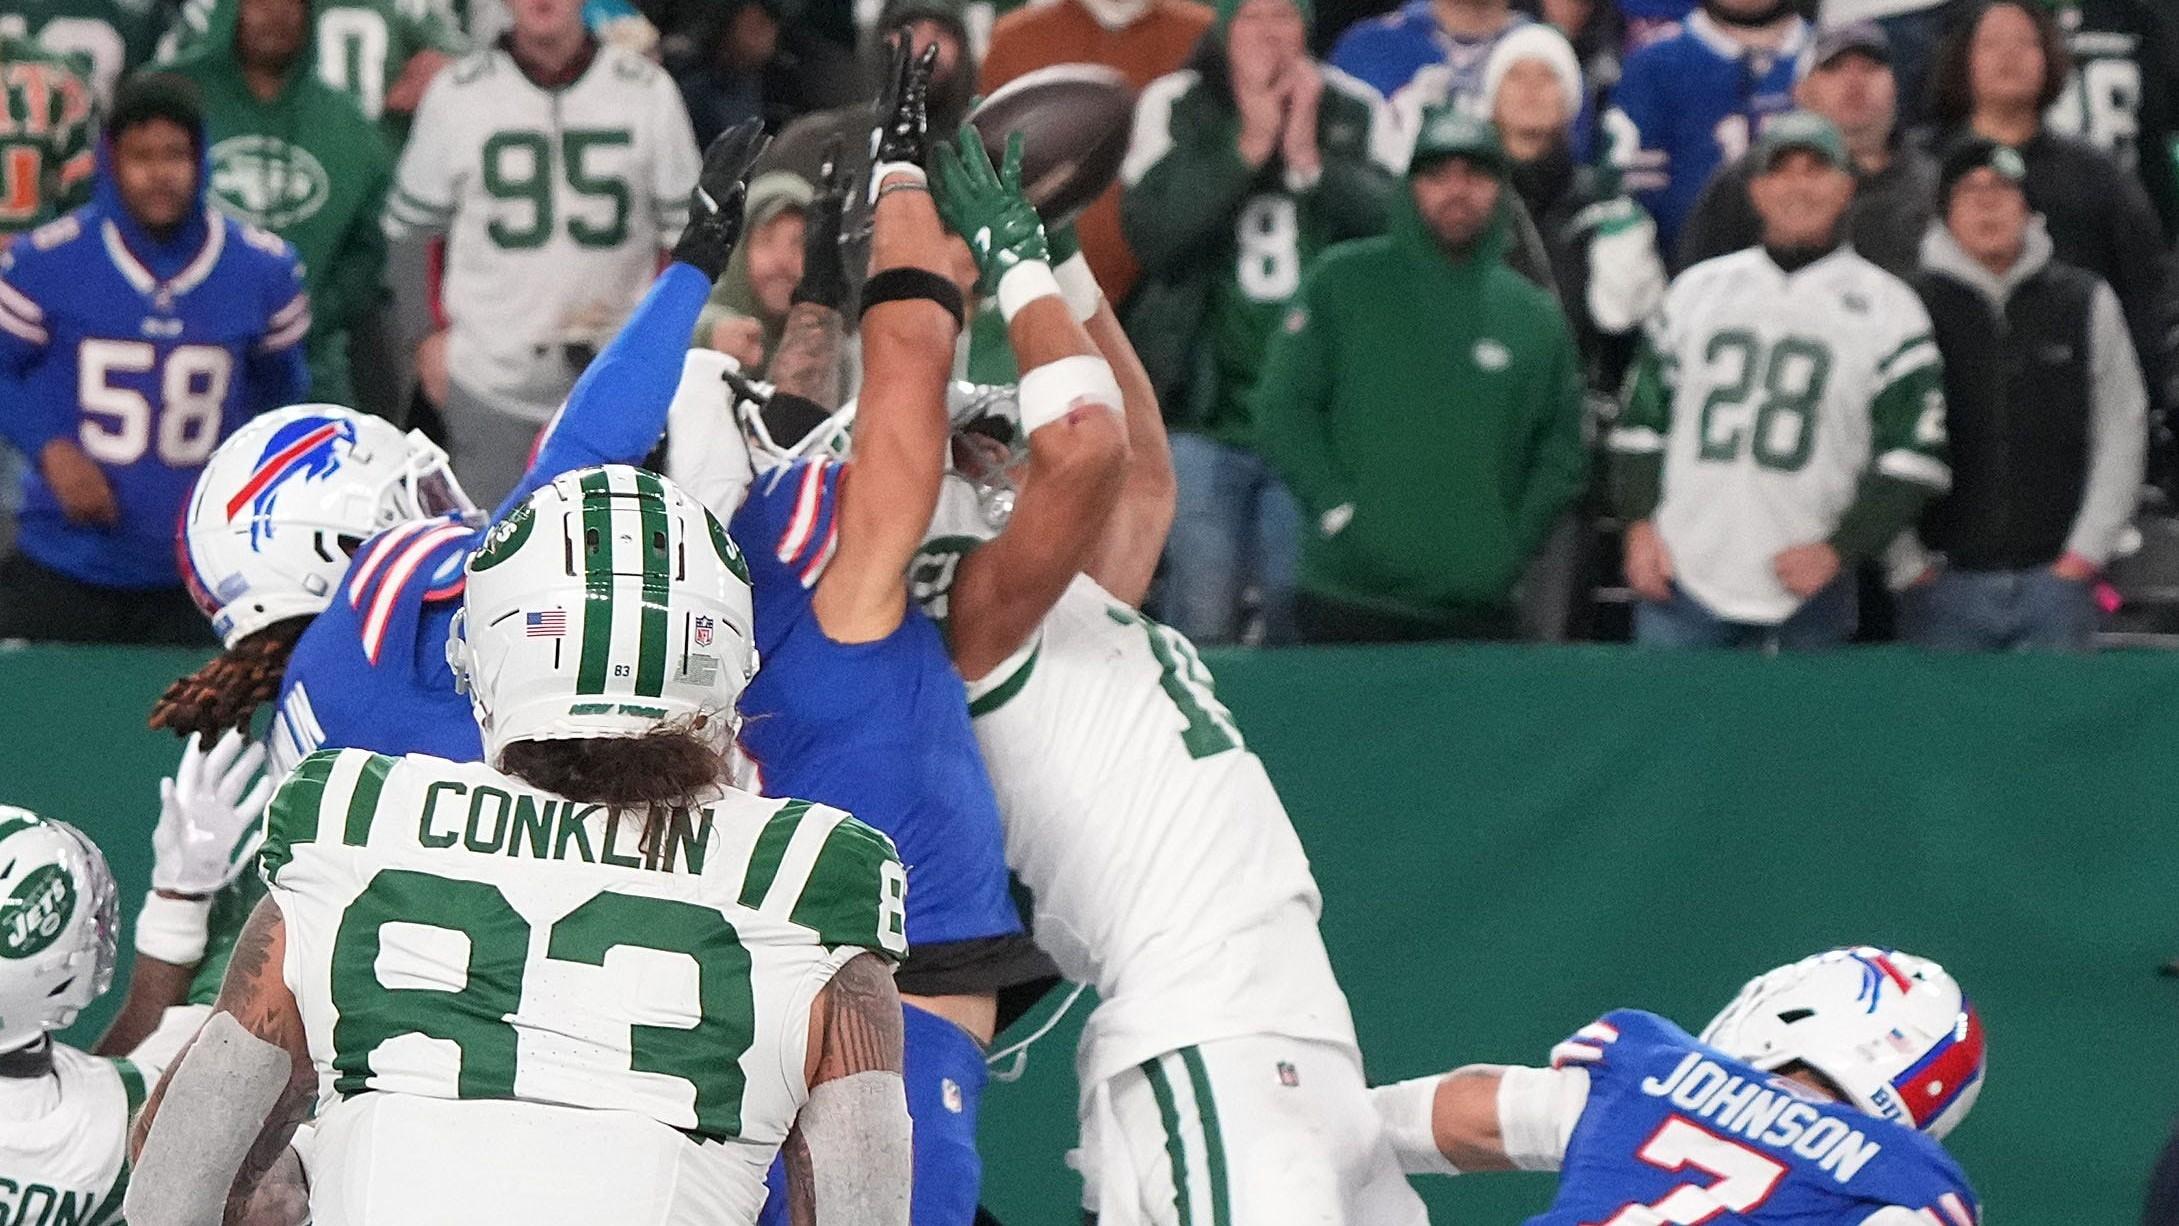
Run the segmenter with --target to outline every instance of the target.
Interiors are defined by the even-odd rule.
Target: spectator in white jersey
[[[2052,240],[2025,195],[2026,167],[2017,150],[1977,138],[1948,153],[1944,168],[1943,224],[1931,227],[1923,245],[1924,271],[1915,283],[1933,319],[1943,358],[1954,485],[1922,518],[1918,539],[1936,554],[1901,602],[1906,638],[1926,646],[1952,650],[2087,649],[2100,616],[2093,585],[2132,517],[2143,471],[2146,395],[2116,295],[2099,278],[2055,259]]]
[[[1844,244],[1842,223],[1853,187],[1844,139],[1829,121],[1802,111],[1775,121],[1765,133],[1751,190],[1764,226],[1763,245],[1697,265],[1673,283],[1639,360],[1624,411],[1610,438],[1614,500],[1626,527],[1624,564],[1628,583],[1642,600],[1636,611],[1636,641],[1655,646],[1799,649],[1843,645],[1857,626],[1853,568],[1889,544],[1947,484],[1941,369],[1928,315],[1911,289]]]
[[[442,235],[447,239],[441,298],[436,315],[420,283],[397,281],[398,313],[415,340],[421,389],[445,417],[456,476],[478,501],[490,504],[506,494],[523,472],[536,432],[565,398],[588,359],[634,307],[685,223],[699,157],[680,93],[662,69],[629,49],[602,43],[583,26],[581,0],[513,0],[509,33],[438,76],[424,97],[386,205],[385,227],[393,243],[414,245]]]

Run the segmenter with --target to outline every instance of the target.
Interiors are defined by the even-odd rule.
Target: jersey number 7
[[[1762,1153],[1711,1132],[1681,1117],[1669,1117],[1636,1153],[1646,1163],[1673,1173],[1692,1168],[1716,1178],[1706,1186],[1690,1182],[1680,1184],[1654,1202],[1629,1204],[1596,1226],[1698,1226],[1726,1212],[1744,1214],[1766,1201],[1786,1174],[1787,1166]]]

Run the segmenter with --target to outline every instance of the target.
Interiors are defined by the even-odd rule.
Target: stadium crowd
[[[160,358],[151,343],[103,345],[80,367],[55,357],[85,325],[0,270],[0,411],[15,539],[0,567],[0,638],[204,642],[170,539],[193,470],[250,415],[291,402],[347,403],[442,440],[467,491],[488,503],[513,487],[544,424],[636,302],[682,225],[702,143],[747,118],[776,133],[748,193],[749,234],[691,337],[761,380],[798,382],[806,357],[790,327],[825,162],[860,181],[869,80],[892,41],[938,49],[931,122],[949,132],[982,93],[1059,63],[1105,64],[1139,93],[1121,180],[1079,218],[1081,248],[1140,351],[1170,424],[1180,508],[1150,607],[1198,643],[1616,637],[1615,595],[1644,644],[1818,646],[1851,640],[1864,620],[1930,646],[2086,648],[2115,600],[2106,567],[2133,544],[2137,501],[2179,478],[2171,421],[2179,339],[2171,235],[2179,220],[2179,29],[2149,0],[1423,0],[1375,13],[1367,0],[1048,0],[1001,13],[985,0],[890,0],[873,13],[833,0],[191,0],[31,0],[0,15],[2,235],[23,244],[94,196],[146,286],[186,289],[203,235],[198,198],[269,233],[266,278],[297,277],[304,295],[256,294],[222,357]],[[1005,382],[1015,363],[988,303],[966,361],[970,380]],[[114,187],[121,161],[164,158],[149,194]],[[846,222],[846,279],[860,282],[868,215]]]

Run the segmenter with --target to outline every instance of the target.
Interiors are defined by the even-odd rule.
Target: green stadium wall
[[[1931,658],[1891,650],[1794,659],[1649,654],[1619,649],[1382,649],[1211,655],[1225,697],[1284,792],[1326,895],[1324,932],[1351,999],[1372,1078],[1388,1081],[1474,1061],[1537,1061],[1567,1032],[1613,1006],[1651,1007],[1695,1029],[1753,973],[1828,945],[1891,943],[1941,960],[1963,980],[1989,1025],[1990,1081],[1954,1145],[1998,1221],[2046,1226],[2129,1223],[2179,1100],[2173,1021],[2179,986],[2153,974],[2178,948],[2179,657]],[[175,742],[142,727],[150,700],[194,660],[174,652],[34,647],[0,654],[0,743],[8,746],[0,798],[79,823],[107,847],[131,912],[147,884],[157,779],[171,764]],[[1024,1078],[988,1089],[985,1110],[987,1202],[1009,1226],[1072,1223],[1079,1182],[1063,1163],[1073,1123],[1072,1043],[1086,1005],[1033,1050]],[[1509,1223],[1545,1204],[1551,1184],[1537,1175],[1426,1181],[1437,1222]],[[119,985],[69,1036],[87,1043],[109,1016]]]

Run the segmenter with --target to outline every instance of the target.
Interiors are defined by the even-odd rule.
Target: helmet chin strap
[[[1793,5],[1790,0],[1777,0],[1767,8],[1753,15],[1731,11],[1719,0],[1702,0],[1702,9],[1708,16],[1722,24],[1740,28],[1760,28],[1768,26],[1791,14]]]
[[[0,1053],[0,1078],[40,1078],[52,1072],[52,1051],[49,1034],[40,1033],[16,1047]]]

